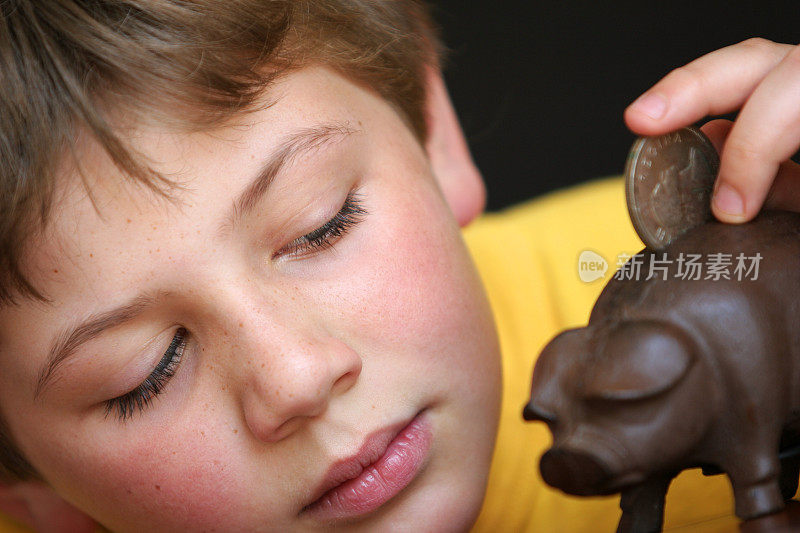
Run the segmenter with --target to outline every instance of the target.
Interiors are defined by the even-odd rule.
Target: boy
[[[115,2],[106,4],[63,2],[3,4],[3,156],[7,161],[3,184],[4,303],[0,325],[0,388],[8,510],[53,531],[69,515],[69,530],[93,526],[59,498],[113,531],[301,531],[343,528],[358,531],[464,531],[477,520],[478,531],[594,528],[616,520],[615,500],[576,503],[544,488],[532,470],[546,440],[541,428],[520,421],[532,359],[543,341],[573,320],[584,318],[597,288],[586,286],[573,311],[565,304],[557,271],[545,280],[547,243],[520,232],[571,204],[557,198],[534,204],[511,223],[495,216],[467,231],[470,245],[487,282],[494,317],[459,231],[481,212],[483,193],[435,67],[432,38],[422,7],[412,2]],[[700,117],[671,116],[670,109],[648,121],[631,109],[628,119],[635,130],[673,128]],[[602,248],[637,247],[619,205],[610,203],[607,214],[617,232]],[[619,200],[607,182],[577,196],[605,202]],[[497,317],[504,353],[504,404],[500,406],[500,351],[493,318]],[[514,298],[539,293],[528,316],[502,314],[531,309]],[[666,79],[658,100],[683,95]],[[704,92],[688,96],[703,113]],[[571,232],[537,227],[555,239]],[[761,201],[748,188],[748,210]],[[651,98],[638,105],[656,116]],[[785,48],[763,43],[775,57]],[[726,512],[719,494],[711,505]]]

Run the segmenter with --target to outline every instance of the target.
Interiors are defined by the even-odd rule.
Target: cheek
[[[212,427],[194,425],[188,428],[184,425],[179,427],[138,430],[152,436],[148,438],[117,439],[113,442],[98,439],[79,447],[80,452],[75,454],[75,449],[65,450],[69,454],[51,457],[58,470],[48,475],[56,489],[113,530],[136,530],[158,524],[157,530],[225,530],[237,524],[244,528],[243,520],[256,515],[255,510],[247,508],[250,500],[245,496],[255,488],[248,486],[247,470],[238,467],[242,462],[235,444],[216,437],[220,433]],[[262,519],[268,518],[273,511],[262,504],[266,501],[274,501],[264,497],[256,514]],[[263,494],[266,490],[262,485],[256,492]]]
[[[424,182],[415,194],[394,191],[387,195],[387,205],[382,206],[380,220],[374,223],[378,229],[358,253],[358,263],[353,269],[351,289],[340,294],[346,301],[343,306],[351,311],[346,318],[354,326],[351,334],[357,338],[369,337],[392,353],[424,356],[429,360],[444,362],[455,357],[460,359],[469,352],[489,349],[494,336],[493,327],[481,286],[461,239],[459,231],[447,208],[432,185]]]

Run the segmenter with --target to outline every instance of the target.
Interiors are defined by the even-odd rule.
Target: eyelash
[[[188,337],[188,331],[182,327],[176,332],[169,346],[156,367],[144,381],[134,389],[123,395],[105,402],[105,416],[108,417],[114,410],[119,421],[125,421],[138,411],[143,411],[162,390],[175,373],[181,361]],[[277,255],[296,255],[308,250],[330,248],[337,239],[362,220],[367,213],[362,204],[361,197],[356,191],[352,191],[347,196],[339,212],[330,220],[317,229],[287,244]]]
[[[309,250],[330,248],[334,242],[362,220],[367,213],[362,204],[361,197],[356,191],[352,191],[347,196],[340,211],[330,220],[319,228],[289,243],[276,253],[276,257],[283,255],[298,255]]]
[[[105,416],[107,417],[112,411],[116,411],[117,418],[121,421],[125,421],[137,411],[141,411],[150,404],[155,397],[161,392],[168,381],[174,374],[182,358],[187,341],[188,333],[186,329],[182,327],[177,330],[169,346],[154,370],[143,382],[130,392],[106,402]]]

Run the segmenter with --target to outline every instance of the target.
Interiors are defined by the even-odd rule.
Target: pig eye
[[[583,386],[583,396],[588,399],[592,398],[611,401],[633,401],[645,399],[665,392],[679,383],[692,365],[694,357],[689,344],[681,333],[675,333],[675,326],[651,321],[622,323],[610,333],[601,353],[592,360],[592,367],[587,371]]]
[[[594,396],[583,401],[583,416],[601,426],[611,423],[613,425],[620,424],[631,427],[637,426],[642,427],[652,424],[657,421],[663,403],[658,396],[643,398],[639,401],[602,398],[598,396]]]

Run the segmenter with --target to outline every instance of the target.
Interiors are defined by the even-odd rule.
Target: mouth
[[[314,500],[302,509],[300,514],[322,521],[352,518],[372,512],[402,491],[417,475],[426,463],[432,442],[432,429],[424,409],[413,418],[378,430],[368,436],[356,454],[333,463],[314,493]]]

